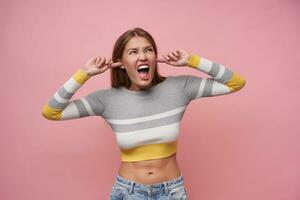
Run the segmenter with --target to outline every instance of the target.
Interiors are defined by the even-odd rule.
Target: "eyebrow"
[[[131,50],[137,50],[139,48],[131,48],[127,49],[127,52]],[[151,47],[154,47],[151,45],[144,47],[144,49]]]

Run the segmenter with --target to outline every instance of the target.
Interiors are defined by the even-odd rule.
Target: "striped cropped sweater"
[[[70,78],[64,84],[43,107],[42,111],[42,115],[49,120],[66,120],[91,116],[101,116],[110,126],[114,132],[121,152],[121,160],[125,162],[147,160],[168,157],[176,152],[177,143],[180,127],[180,122],[187,107],[190,101],[198,98],[215,96],[227,94],[237,91],[245,85],[245,79],[241,76],[222,65],[196,55],[191,55],[188,61],[188,66],[208,74],[214,78],[205,78],[189,75],[169,76],[162,82],[146,90],[136,91],[130,90],[124,87],[117,88],[99,89],[87,95],[72,101],[70,99],[74,94],[90,77],[84,71],[80,69]]]

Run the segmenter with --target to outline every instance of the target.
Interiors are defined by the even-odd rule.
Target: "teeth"
[[[146,69],[150,67],[146,65],[142,65],[138,67],[138,70],[142,69]]]

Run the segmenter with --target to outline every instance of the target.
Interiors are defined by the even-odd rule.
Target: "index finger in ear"
[[[111,69],[112,68],[121,66],[123,64],[120,62],[114,62],[116,63],[111,63],[110,67],[111,65]]]
[[[164,63],[165,61],[163,58],[159,57],[155,60],[158,62]]]

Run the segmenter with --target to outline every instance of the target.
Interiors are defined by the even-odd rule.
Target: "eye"
[[[147,49],[147,51],[153,52],[153,50],[154,49],[151,48]]]
[[[133,52],[132,50],[129,54],[135,53],[137,52],[133,50]]]

